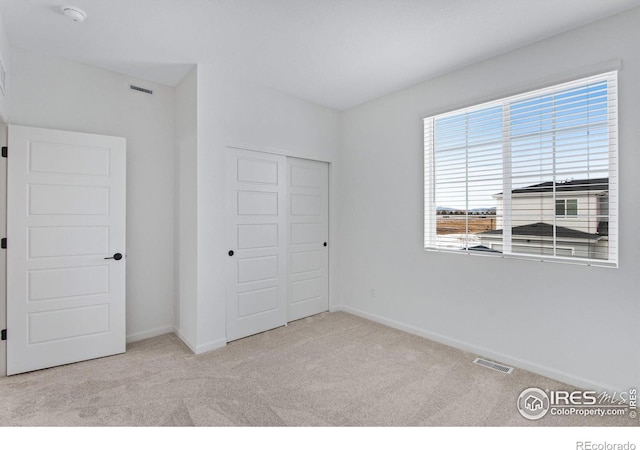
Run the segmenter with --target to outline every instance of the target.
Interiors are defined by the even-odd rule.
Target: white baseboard
[[[207,352],[224,347],[227,345],[226,339],[220,339],[218,340],[209,342],[209,343],[198,345],[195,352],[197,354],[199,354]]]
[[[173,330],[174,334],[195,354],[196,353],[195,349],[196,347],[181,333],[179,329],[174,327]]]
[[[142,332],[134,333],[126,337],[126,342],[131,343],[151,338],[165,334],[174,332],[174,326],[163,326],[165,327],[160,327],[150,330]]]
[[[454,339],[397,321],[389,319],[354,308],[342,305],[336,305],[331,308],[330,312],[338,312],[342,311],[397,329],[420,336],[433,341],[487,358],[537,374],[558,381],[583,389],[594,390],[599,392],[604,391],[611,393],[627,391],[628,387],[618,387],[606,386],[602,384],[531,362],[497,352],[465,342]]]
[[[226,339],[221,339],[205,344],[197,346],[192,343],[181,333],[179,329],[173,328],[172,330],[177,337],[195,354],[200,354],[220,348],[226,346]]]

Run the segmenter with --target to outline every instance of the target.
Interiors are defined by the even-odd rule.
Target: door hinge
[[[7,247],[7,238],[2,238],[0,242],[0,248],[2,249],[6,249]]]
[[[3,329],[2,331],[1,329],[1,334],[0,338],[1,338],[0,340],[5,341],[7,340],[7,329]]]
[[[5,158],[9,157],[8,156],[8,148],[7,146],[3,146],[1,150],[1,156]]]

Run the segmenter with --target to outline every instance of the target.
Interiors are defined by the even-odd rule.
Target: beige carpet
[[[172,333],[130,345],[126,354],[0,379],[0,423],[5,426],[39,425],[216,426],[388,426],[448,426],[459,425],[480,426],[611,425],[615,426],[638,425],[638,421],[626,418],[570,417],[546,417],[538,421],[527,421],[516,410],[516,399],[523,389],[534,386],[544,389],[569,388],[560,383],[520,370],[507,375],[472,364],[475,356],[344,313],[327,313],[291,323],[287,326],[231,343],[227,347],[198,356],[194,355]]]

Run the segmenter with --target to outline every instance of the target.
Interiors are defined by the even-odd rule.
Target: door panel
[[[275,279],[278,275],[278,260],[277,256],[265,256],[267,257],[249,258],[242,259],[238,263],[238,283],[246,283],[254,281],[267,280]]]
[[[9,126],[8,188],[8,284],[8,338],[7,373],[12,374],[125,352],[125,260],[105,259],[117,252],[125,255],[126,144],[123,138],[14,126]]]
[[[35,344],[54,341],[105,332],[109,331],[108,315],[108,305],[98,305],[96,306],[82,307],[34,313],[29,313],[29,344]]]
[[[45,215],[74,215],[78,216],[87,215],[107,215],[109,211],[109,189],[107,188],[88,186],[58,186],[53,184],[39,185],[29,183],[28,188],[28,212],[30,216]]]
[[[254,192],[240,191],[237,195],[237,214],[241,216],[260,216],[264,215],[269,216],[278,216],[278,192]]]
[[[102,176],[109,176],[110,165],[109,164],[109,149],[101,148],[93,148],[48,142],[32,142],[29,151],[29,171],[32,173],[49,173],[87,175]]]
[[[102,266],[76,267],[72,268],[31,270],[28,274],[28,293],[27,297],[30,302],[42,300],[48,300],[81,296],[104,294],[108,293],[109,289],[109,268],[106,264]]]
[[[109,252],[109,228],[105,226],[97,227],[92,227],[71,226],[67,227],[32,227],[28,229],[28,246],[29,244],[28,254],[31,259],[38,258],[70,256],[95,255],[105,254]]]
[[[283,228],[277,223],[274,224],[237,224],[236,228],[237,232],[236,240],[238,249],[276,248],[279,246],[279,234]]]
[[[288,320],[292,321],[328,310],[328,246],[323,246],[328,240],[328,163],[294,158],[287,158],[288,190],[289,205],[287,218],[288,226]]]
[[[227,217],[230,222],[230,240],[233,256],[229,256],[229,273],[227,279],[227,340],[230,341],[281,326],[286,324],[286,267],[285,158],[282,156],[236,149],[227,149]]]

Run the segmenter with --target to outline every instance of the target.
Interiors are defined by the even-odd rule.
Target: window
[[[556,217],[578,217],[578,203],[577,199],[561,199],[556,201]]]
[[[617,72],[610,72],[423,119],[424,120],[425,206],[425,225],[424,244],[426,249],[471,254],[485,254],[610,266],[617,265]]]

